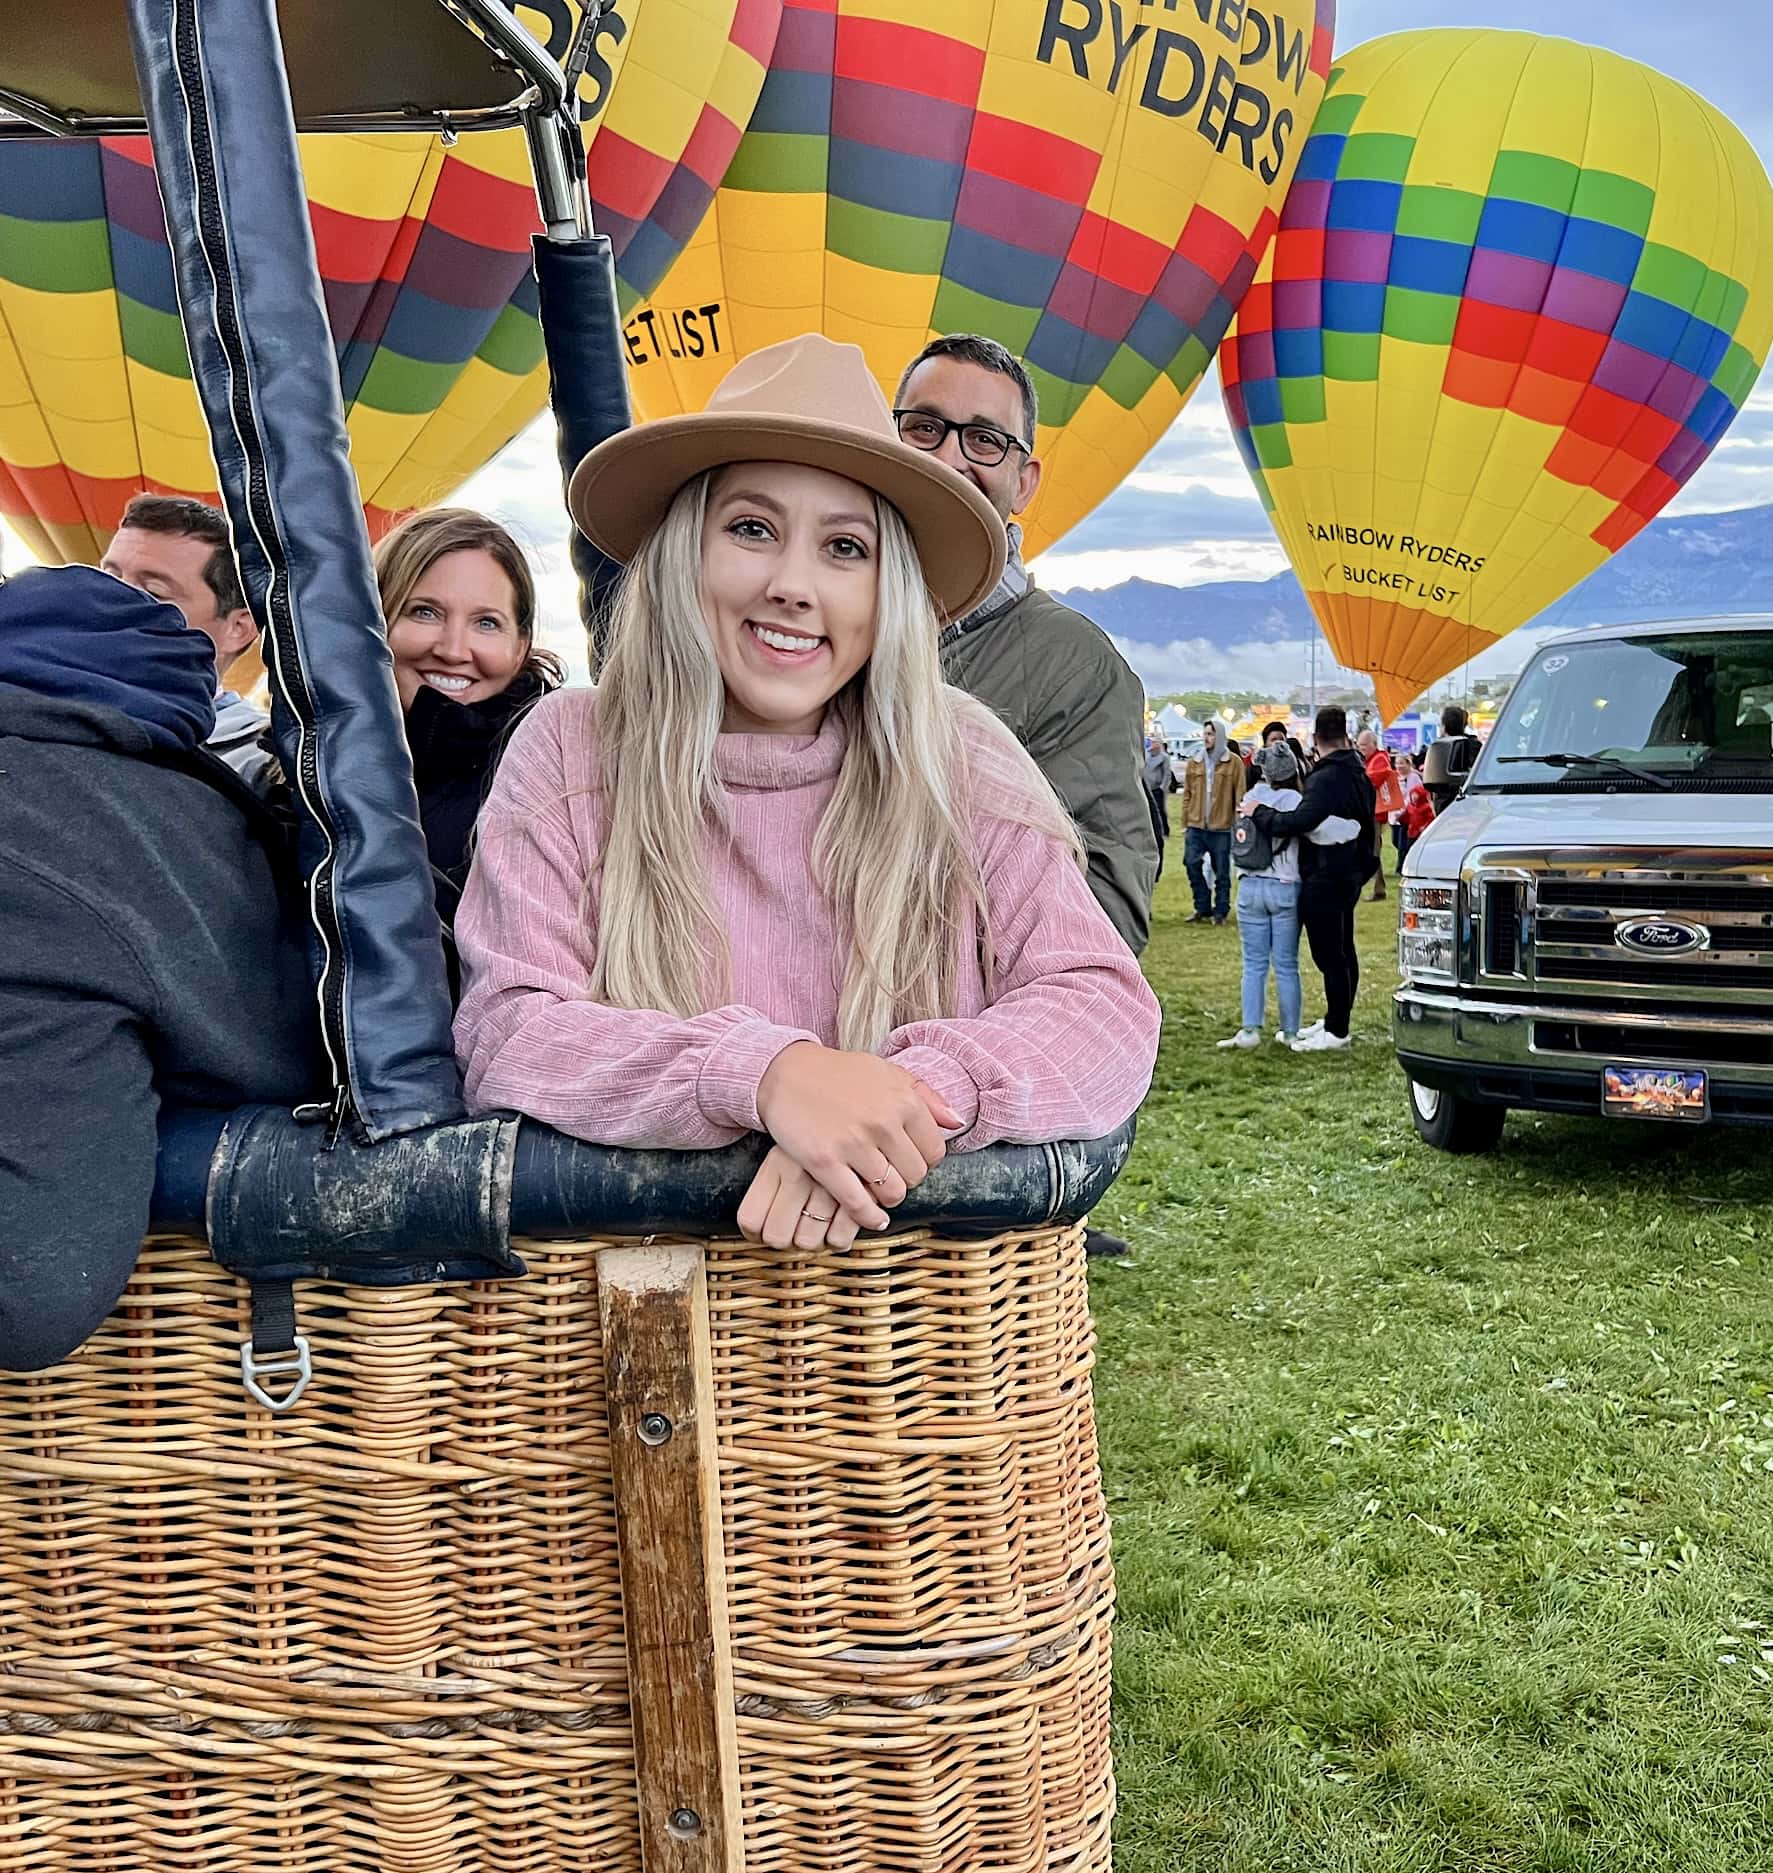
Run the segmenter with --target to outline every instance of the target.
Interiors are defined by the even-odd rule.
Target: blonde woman
[[[713,1148],[761,1130],[775,1143],[738,1215],[745,1232],[775,1246],[842,1245],[877,1227],[948,1149],[1105,1134],[1132,1114],[1149,1083],[1160,1017],[1152,994],[1086,885],[1077,837],[1043,778],[1005,728],[939,678],[938,611],[960,616],[997,582],[1007,548],[1001,522],[981,494],[943,465],[901,443],[859,351],[811,336],[756,354],[733,370],[703,414],[649,424],[606,441],[574,473],[570,500],[580,528],[629,570],[600,687],[547,697],[517,731],[481,819],[479,852],[457,926],[467,985],[455,1032],[472,1109],[513,1108],[594,1143]]]

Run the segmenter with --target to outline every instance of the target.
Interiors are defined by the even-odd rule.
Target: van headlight
[[[1399,907],[1399,968],[1406,981],[1454,984],[1457,980],[1457,883],[1449,881],[1404,882]]]

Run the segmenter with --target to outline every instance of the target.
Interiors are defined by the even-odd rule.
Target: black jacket
[[[473,829],[505,746],[518,721],[546,691],[542,680],[531,672],[522,672],[504,691],[479,703],[459,703],[421,685],[406,713],[405,726],[412,757],[421,823],[437,888],[438,910],[447,928],[451,924],[469,870]]]
[[[207,752],[157,749],[145,727],[121,710],[0,682],[0,1368],[31,1370],[57,1362],[95,1330],[124,1288],[145,1229],[155,1170],[155,1122],[161,1102],[226,1108],[249,1102],[296,1103],[324,1088],[305,931],[298,909],[280,898],[273,865],[281,830],[242,780]]]
[[[1284,812],[1262,805],[1253,812],[1258,824],[1272,839],[1290,835],[1298,841],[1302,896],[1316,888],[1358,891],[1378,866],[1374,842],[1375,794],[1356,750],[1341,747],[1320,760],[1304,781],[1300,806]],[[1356,835],[1332,844],[1319,844],[1307,836],[1332,818],[1357,822]]]

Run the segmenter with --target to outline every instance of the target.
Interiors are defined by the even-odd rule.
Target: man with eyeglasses
[[[1021,531],[1012,518],[1031,504],[1042,477],[1033,449],[1038,409],[1033,385],[1022,363],[996,340],[954,334],[933,340],[913,359],[900,380],[894,413],[901,439],[938,457],[984,492],[1005,522],[1012,547],[1003,580],[979,608],[946,626],[941,641],[946,680],[991,706],[1028,750],[1077,824],[1087,850],[1091,891],[1135,955],[1146,946],[1159,852],[1143,785],[1145,695],[1140,681],[1096,623],[1036,588],[1020,557]]]
[[[1147,943],[1159,848],[1143,781],[1145,691],[1139,680],[1095,622],[1038,589],[1021,561],[1021,531],[1012,518],[1033,502],[1042,468],[1033,451],[1038,415],[1035,389],[1022,363],[996,340],[952,334],[930,342],[904,370],[893,410],[901,439],[936,456],[984,492],[1006,524],[1011,550],[1002,580],[980,607],[946,626],[940,640],[946,679],[991,707],[1025,746],[1078,826],[1087,854],[1090,889],[1130,949],[1137,955]],[[1127,1242],[1104,1231],[1088,1230],[1084,1241],[1091,1257],[1124,1257]]]

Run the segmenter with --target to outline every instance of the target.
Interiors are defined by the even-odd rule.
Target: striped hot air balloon
[[[1343,663],[1373,673],[1383,713],[1396,714],[1437,679],[1552,603],[1657,515],[1709,455],[1753,388],[1773,338],[1773,187],[1743,135],[1694,92],[1628,59],[1566,41],[1498,31],[1449,29],[1400,34],[1360,47],[1339,61],[1285,207],[1279,237],[1220,354],[1226,404],[1242,451],[1329,641]]]
[[[1268,243],[1329,66],[1334,0],[1202,0],[1166,7],[1119,0],[787,0],[767,83],[707,222],[656,296],[626,325],[634,399],[648,417],[699,408],[737,357],[808,329],[860,345],[889,397],[904,363],[937,332],[985,332],[1026,359],[1040,394],[1045,482],[1024,523],[1030,554],[1057,538],[1106,496],[1159,438],[1193,391]]]
[[[373,534],[411,508],[444,499],[545,407],[547,380],[529,262],[529,236],[540,224],[522,135],[515,131],[463,136],[454,146],[420,135],[307,136],[301,140],[310,214],[344,393],[355,468]],[[216,483],[177,315],[172,266],[146,139],[0,142],[0,513],[43,560],[96,561],[129,496],[144,490],[214,498]],[[756,100],[779,21],[780,0],[619,0],[606,6],[580,92],[596,221],[612,238],[625,304],[655,287],[701,219]],[[577,0],[516,7],[536,35],[563,51],[577,17]]]

